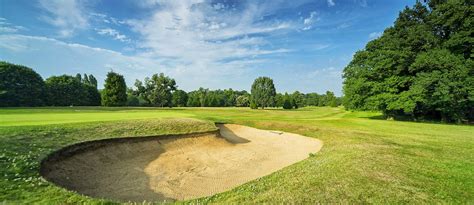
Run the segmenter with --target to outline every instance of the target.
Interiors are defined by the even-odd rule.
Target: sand
[[[322,142],[316,139],[290,133],[274,131],[261,130],[245,126],[230,124],[219,125],[220,132],[197,134],[181,136],[134,138],[85,143],[71,148],[66,148],[41,164],[41,174],[48,180],[67,189],[92,197],[104,198],[122,202],[165,201],[185,200],[207,196],[226,191],[247,182],[269,174],[308,157],[310,153],[316,153],[322,148]]]

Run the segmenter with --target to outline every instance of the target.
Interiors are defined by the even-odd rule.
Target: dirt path
[[[138,202],[145,201],[183,200],[207,196],[225,191],[249,181],[269,174],[308,157],[309,153],[316,153],[322,146],[322,142],[316,139],[294,134],[263,130],[237,125],[227,124],[219,126],[222,138],[216,135],[205,135],[194,137],[185,137],[150,140],[141,142],[116,144],[75,155],[55,163],[47,167],[50,171],[44,174],[47,179],[67,188],[89,196],[126,201]]]

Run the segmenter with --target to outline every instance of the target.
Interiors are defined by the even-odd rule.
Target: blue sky
[[[280,0],[256,1],[156,0],[101,0],[0,0],[0,60],[29,66],[46,78],[53,75],[83,73],[94,74],[101,85],[107,72],[113,70],[124,75],[128,86],[132,86],[134,81],[161,72],[176,79],[179,88],[189,91],[202,87],[214,89],[232,88],[249,90],[254,79],[259,76],[268,76],[273,78],[278,92],[291,92],[295,91],[324,93],[328,89],[340,96],[342,89],[341,71],[350,61],[355,52],[363,48],[368,41],[381,35],[385,28],[392,25],[401,9],[414,4],[415,0],[316,0],[284,1]]]

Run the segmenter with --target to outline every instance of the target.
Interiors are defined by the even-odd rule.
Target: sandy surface
[[[249,181],[269,174],[308,157],[310,153],[318,152],[322,146],[322,142],[316,139],[295,134],[273,131],[262,130],[238,125],[227,124],[220,126],[221,136],[211,134],[189,137],[181,137],[122,143],[114,144],[71,156],[54,163],[48,164],[47,172],[42,175],[56,184],[89,196],[124,201],[140,202],[145,201],[165,201],[183,200],[207,196],[228,190]]]

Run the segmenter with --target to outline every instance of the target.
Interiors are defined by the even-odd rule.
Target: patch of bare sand
[[[226,124],[219,126],[221,133],[197,135],[186,137],[179,137],[155,138],[133,142],[113,143],[69,156],[51,163],[46,163],[42,174],[47,179],[61,186],[89,196],[114,200],[140,202],[145,201],[164,201],[183,200],[207,196],[226,191],[244,183],[269,174],[308,157],[309,153],[316,153],[322,146],[322,142],[316,139],[290,133],[262,130],[239,125]]]

